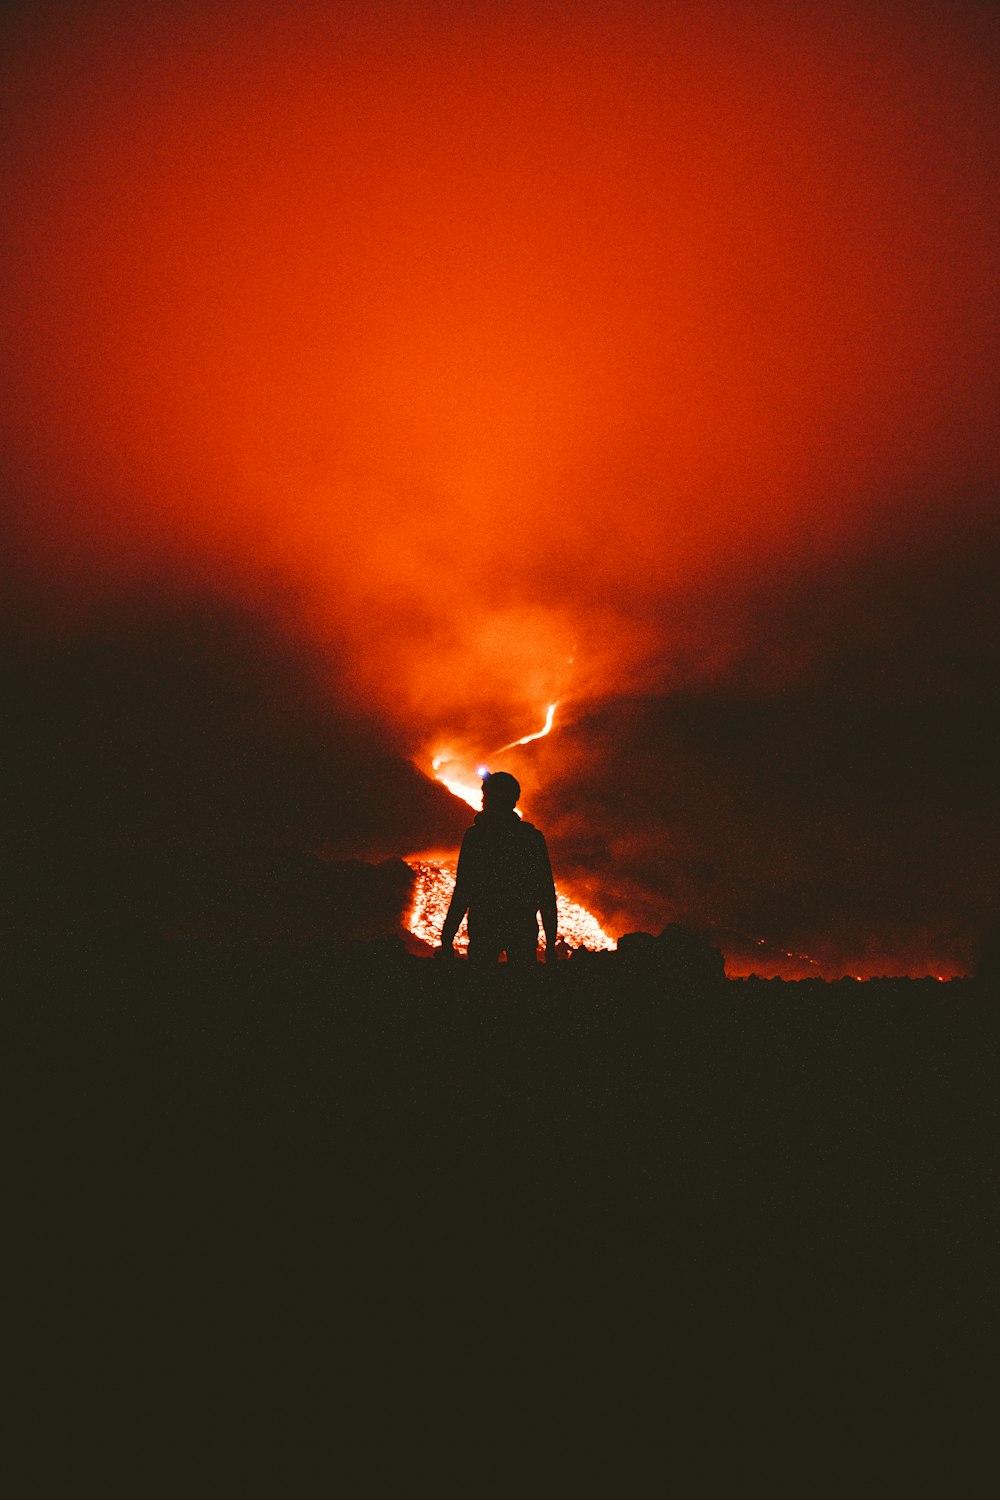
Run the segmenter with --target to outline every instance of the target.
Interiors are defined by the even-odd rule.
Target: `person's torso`
[[[469,878],[469,908],[490,909],[499,912],[535,911],[542,898],[543,840],[534,826],[515,818],[512,823],[479,822],[468,832]]]

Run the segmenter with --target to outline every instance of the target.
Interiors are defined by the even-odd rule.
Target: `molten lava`
[[[477,812],[482,806],[482,780],[486,772],[485,766],[477,766],[474,771],[464,768],[461,762],[449,752],[440,752],[432,758],[432,766],[436,779],[454,795],[464,801]],[[540,730],[526,735],[501,747],[493,753],[499,755],[547,736],[551,732],[558,700],[548,705],[543,726]]]
[[[413,904],[406,920],[407,930],[429,946],[437,946],[455,882],[457,860],[410,859],[409,864],[415,875]],[[592,914],[557,891],[558,939],[574,948],[585,947],[593,951],[612,949],[615,943],[600,926]],[[464,954],[468,946],[467,924],[464,918],[456,940],[456,948]]]
[[[416,877],[413,902],[407,921],[408,930],[425,943],[436,947],[455,883],[457,860],[443,860],[417,856],[408,861]],[[574,948],[585,947],[594,951],[614,948],[615,944],[590,912],[557,891],[558,939]],[[487,772],[484,765],[475,766],[445,751],[433,756],[432,767],[436,780],[478,812],[482,806],[482,779]],[[551,731],[559,700],[547,706],[543,727],[501,747],[493,753],[498,755],[547,736]],[[468,946],[467,926],[464,918],[456,940],[456,947],[464,953]]]
[[[464,801],[477,812],[482,807],[482,797],[481,776],[463,772],[456,761],[444,756],[436,756],[432,762],[435,778],[455,796]]]
[[[558,701],[547,706],[545,721],[542,730],[524,736],[502,747],[495,753],[499,754],[516,747],[526,745],[536,740],[547,736],[552,728],[555,712],[558,705]]]

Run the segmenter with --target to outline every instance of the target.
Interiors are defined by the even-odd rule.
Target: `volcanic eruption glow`
[[[408,862],[416,877],[413,902],[407,921],[408,930],[425,943],[436,947],[455,883],[457,859],[441,859],[419,856],[410,858]],[[482,806],[482,780],[488,772],[487,765],[468,762],[448,750],[433,755],[431,764],[436,780],[478,812]],[[585,947],[593,951],[613,948],[615,944],[590,912],[557,890],[558,938],[573,948]],[[553,726],[558,700],[547,705],[543,727],[501,747],[494,753],[498,755],[548,736]],[[456,940],[456,946],[463,954],[468,948],[467,926],[464,918]]]
[[[5,8],[8,120],[0,155],[4,212],[3,657],[36,696],[48,679],[21,664],[83,653],[36,719],[55,775],[100,766],[127,822],[201,847],[321,846],[353,860],[455,850],[465,818],[457,804],[378,758],[402,756],[478,810],[482,763],[525,768],[527,818],[544,783],[543,824],[565,874],[619,932],[675,919],[718,926],[737,970],[967,972],[995,940],[997,806],[989,713],[996,674],[996,65],[1000,8],[972,0],[862,6],[581,0],[569,7],[438,2],[127,5],[68,0]],[[239,677],[231,607],[255,637],[287,648],[309,679],[280,723],[248,722],[249,685],[283,677],[256,649]],[[148,621],[150,668],[107,710],[74,706],[134,655],[139,621]],[[157,670],[191,694],[140,755]],[[357,796],[325,795],[330,737]],[[214,747],[256,778],[239,797]]]
[[[422,858],[408,860],[415,875],[413,903],[405,923],[409,932],[429,946],[437,946],[455,882],[457,861]],[[585,947],[593,951],[612,949],[615,942],[600,926],[592,914],[557,890],[558,939],[574,948]],[[467,924],[464,918],[454,945],[461,953],[467,952],[468,942]]]
[[[474,772],[463,770],[460,759],[447,752],[438,752],[432,759],[431,765],[436,779],[454,795],[464,801],[477,812],[482,806],[482,780],[488,773],[488,766],[476,764]],[[498,755],[545,737],[551,732],[558,700],[547,706],[543,727],[501,747],[493,753]]]
[[[456,762],[449,758],[436,757],[432,763],[436,779],[455,796],[477,811],[481,810],[482,800],[482,792],[481,785],[482,773],[477,770],[475,779],[470,775],[461,771]]]
[[[558,701],[548,705],[544,724],[541,730],[524,736],[500,748],[499,753],[521,746],[526,745],[536,740],[547,736],[551,730]]]

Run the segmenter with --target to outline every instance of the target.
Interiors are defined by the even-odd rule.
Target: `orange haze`
[[[449,738],[485,749],[527,733],[557,698],[568,723],[580,705],[724,673],[738,632],[732,605],[774,572],[789,575],[977,515],[994,478],[996,15],[981,4],[572,3],[199,4],[30,5],[6,22],[10,129],[4,150],[7,479],[17,542],[66,608],[189,559],[247,597],[280,579],[358,705],[384,719],[422,764]]]
[[[683,584],[841,545],[867,508],[944,472],[972,487],[982,480],[993,416],[982,382],[995,357],[991,16],[977,5],[618,5],[212,5],[32,7],[12,40],[13,130],[6,169],[8,346],[15,475],[33,503],[55,503],[38,528],[46,544],[106,570],[114,553],[183,540],[305,577],[319,627],[348,637],[361,687],[407,715],[416,703],[448,718],[475,696],[535,708],[557,696],[574,642],[599,679],[645,652],[648,599]]]

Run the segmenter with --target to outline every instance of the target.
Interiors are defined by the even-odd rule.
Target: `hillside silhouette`
[[[410,848],[457,844],[466,824],[466,809],[346,706],[326,663],[279,623],[206,595],[177,601],[124,602],[66,640],[22,639],[1,662],[5,712],[2,734],[8,803],[4,829],[13,878],[6,913],[11,937],[44,943],[136,941],[186,933],[243,939],[367,937],[398,928],[410,880],[398,857]]]

